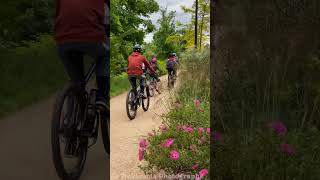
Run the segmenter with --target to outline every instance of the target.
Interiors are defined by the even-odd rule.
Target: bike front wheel
[[[105,152],[110,155],[110,136],[109,131],[110,133],[109,115],[100,115],[100,119],[101,123],[100,122],[101,130],[101,134],[104,146]],[[110,112],[109,110],[108,112]]]
[[[58,175],[61,179],[72,180],[78,180],[83,170],[87,155],[88,139],[79,137],[79,133],[77,129],[78,125],[79,118],[83,116],[78,99],[79,99],[75,94],[74,88],[70,85],[67,85],[58,95],[55,103],[52,117],[51,132],[51,141],[53,160],[56,171]]]
[[[130,90],[127,95],[126,100],[126,109],[127,115],[131,121],[132,120],[135,118],[137,111],[137,102],[135,102],[136,98],[134,93],[133,90]]]
[[[150,102],[150,95],[149,86],[147,86],[145,92],[144,91],[146,98],[147,99],[142,99],[142,107],[144,111],[148,111],[149,106]]]

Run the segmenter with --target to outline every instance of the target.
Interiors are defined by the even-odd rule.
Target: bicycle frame
[[[85,80],[86,84],[88,83],[91,77],[94,72],[96,67],[96,63],[95,62],[90,65],[92,66],[90,66],[88,71],[85,76]]]

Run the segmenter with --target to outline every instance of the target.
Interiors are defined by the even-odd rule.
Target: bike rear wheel
[[[100,115],[100,119],[101,123],[100,122],[101,130],[101,134],[104,146],[105,152],[110,155],[110,136],[109,131],[110,133],[109,115],[103,116],[104,115]]]
[[[133,91],[134,90],[130,90],[127,95],[126,100],[126,109],[127,115],[131,121],[132,120],[135,118],[137,111],[137,105],[135,101],[136,99],[135,95]]]
[[[142,99],[142,107],[144,111],[148,111],[149,106],[150,102],[150,95],[149,86],[146,86],[145,90],[144,94],[145,92],[146,99]]]
[[[155,83],[153,79],[150,83],[150,87],[149,85],[150,89],[149,93],[150,91],[150,97],[153,97],[155,93],[156,87],[156,81]]]
[[[81,175],[86,160],[87,154],[88,142],[88,138],[79,137],[79,131],[77,130],[79,126],[79,117],[83,116],[78,99],[74,92],[74,88],[70,85],[67,85],[58,95],[55,103],[52,117],[51,132],[51,142],[53,159],[54,165],[58,175],[61,179],[68,180],[77,180]],[[62,147],[64,143],[65,143],[65,147]],[[67,157],[66,152],[68,152],[68,156]]]

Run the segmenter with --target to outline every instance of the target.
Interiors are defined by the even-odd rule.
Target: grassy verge
[[[66,78],[63,67],[58,57],[54,41],[51,36],[44,35],[40,37],[37,42],[28,42],[25,46],[7,50],[2,50],[0,57],[2,62],[0,65],[0,83],[1,81],[0,90],[0,118],[11,112],[29,104],[39,100],[53,93],[64,84]]]
[[[115,76],[111,77],[110,95],[112,97],[116,96],[120,94],[121,94],[126,91],[130,88],[130,84],[128,80],[127,74],[126,73],[122,73],[122,74]]]
[[[168,176],[183,177],[187,179],[194,179],[198,176],[203,177],[200,179],[210,179],[209,165],[210,147],[210,120],[209,116],[210,112],[209,99],[210,86],[209,73],[209,51],[206,50],[198,53],[192,51],[184,54],[181,58],[183,64],[181,73],[179,74],[180,80],[180,87],[176,94],[175,101],[172,105],[172,109],[164,118],[163,124],[158,128],[149,133],[147,137],[140,140],[139,147],[139,160],[144,159],[144,164],[140,166],[146,175],[151,175],[158,174],[160,170]]]

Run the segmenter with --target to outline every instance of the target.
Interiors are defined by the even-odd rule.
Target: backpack
[[[167,64],[167,69],[173,69],[175,67],[176,61],[174,60],[169,60],[168,58],[167,62],[166,66]]]

